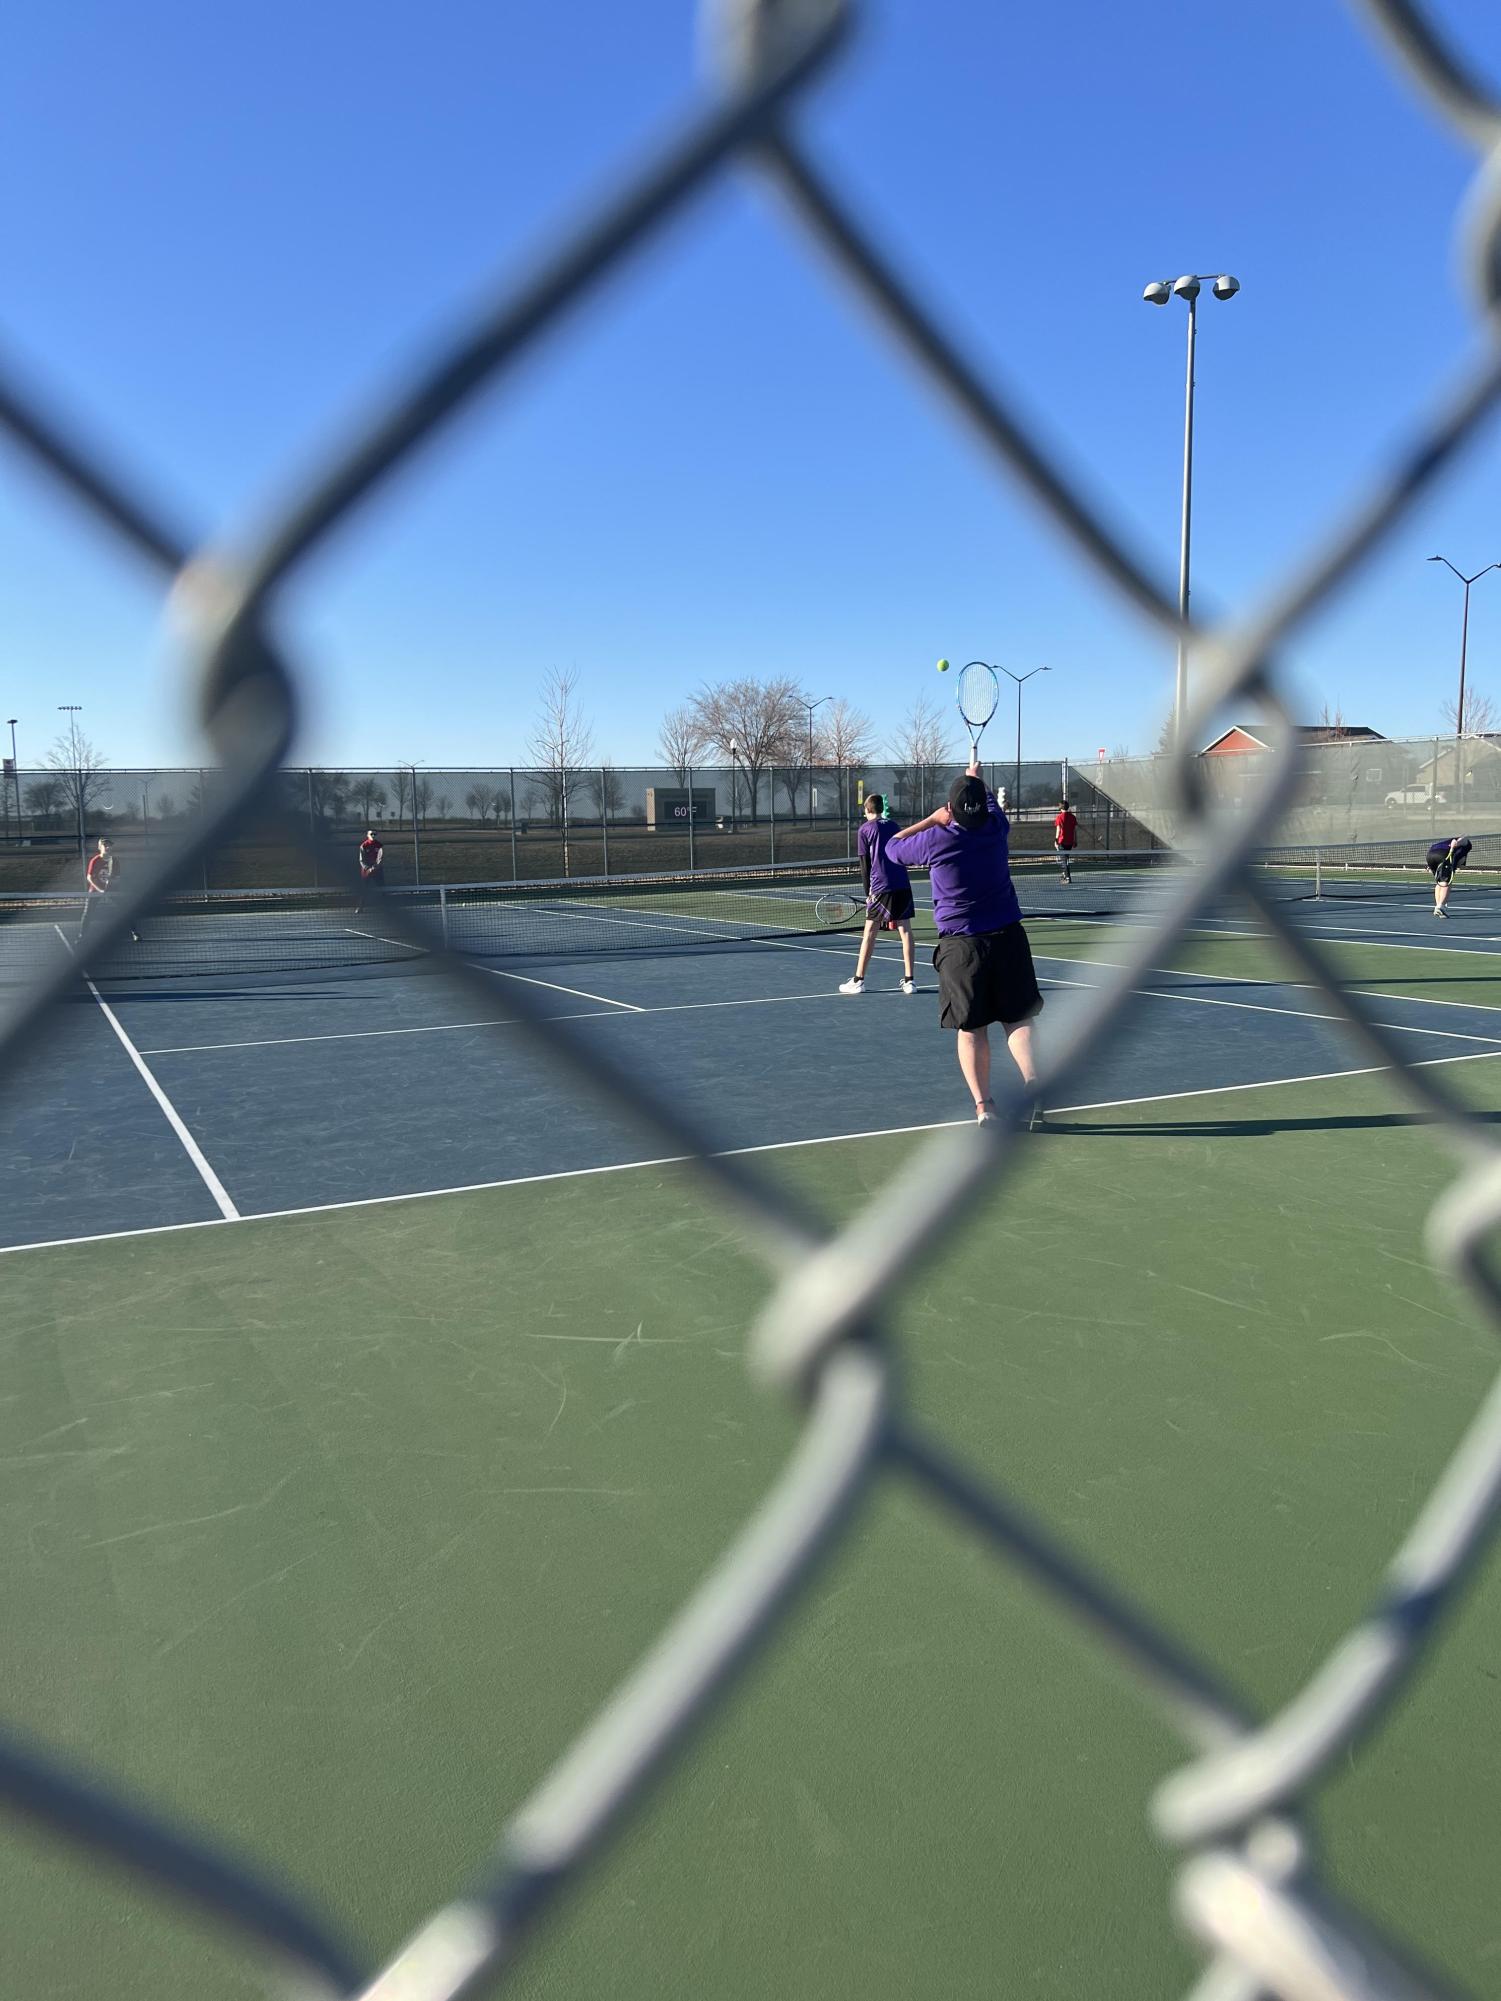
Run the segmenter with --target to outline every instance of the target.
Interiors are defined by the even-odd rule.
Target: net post
[[[417,769],[414,763],[411,768],[411,818],[413,837],[414,861],[414,881],[419,887],[421,883],[421,862],[417,791],[418,786]]]
[[[608,768],[603,765],[600,769],[600,795],[601,829],[603,856],[603,874],[607,880],[610,875],[608,824]]]
[[[853,861],[853,818],[851,809],[853,795],[852,768],[841,768],[840,789],[841,817],[844,823],[846,854],[846,861]]]
[[[1314,857],[1314,900],[1323,900],[1322,854],[1322,850],[1315,850]]]
[[[512,882],[519,880],[517,848],[516,803],[516,787],[514,767],[508,767],[509,802],[508,815],[509,820]]]
[[[305,774],[310,849],[312,862],[313,886],[320,887],[319,852],[314,805],[312,768],[308,768]]]
[[[201,875],[204,898],[208,899],[210,891],[208,852],[205,850],[201,863]],[[198,775],[199,812],[204,811],[207,805],[206,777],[204,772],[200,767]]]
[[[769,858],[772,866],[776,865],[776,821],[775,798],[777,775],[775,764],[769,766]]]
[[[448,885],[441,882],[438,886],[441,937],[444,950],[449,949],[450,941],[448,902]]]
[[[696,872],[696,862],[694,821],[695,817],[694,808],[695,797],[693,768],[690,764],[686,769],[686,774],[688,797],[688,866],[690,875]]]

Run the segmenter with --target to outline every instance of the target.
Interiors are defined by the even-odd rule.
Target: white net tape
[[[1198,1995],[1303,2001],[1435,1993],[1439,1986],[1318,1882],[1299,1819],[1307,1796],[1406,1681],[1493,1524],[1501,1491],[1501,1387],[1480,1410],[1377,1588],[1371,1608],[1275,1715],[1257,1719],[1001,1492],[976,1480],[899,1409],[877,1323],[881,1289],[950,1237],[976,1197],[1002,1185],[1026,1145],[1001,1126],[944,1132],[846,1230],[823,1242],[771,1183],[716,1150],[713,1136],[534,1008],[523,985],[486,982],[475,1006],[510,1019],[670,1153],[687,1155],[739,1213],[775,1284],[749,1348],[756,1378],[801,1400],[806,1415],[794,1455],[755,1515],[626,1683],[577,1737],[505,1830],[492,1862],[378,1974],[354,1966],[315,1913],[39,1753],[0,1739],[0,1803],[214,1915],[268,1951],[306,1991],[434,2001],[499,1985],[521,1942],[756,1647],[775,1634],[788,1599],[878,1475],[897,1476],[962,1519],[1081,1620],[1181,1733],[1189,1758],[1159,1789],[1152,1811],[1161,1836],[1182,1849],[1177,1912],[1207,1957]],[[610,269],[729,166],[748,162],[775,184],[802,233],[851,286],[868,311],[1108,582],[1173,641],[1175,605],[1033,439],[1020,410],[958,354],[792,132],[789,115],[836,55],[850,22],[840,0],[734,0],[714,15],[724,79],[718,100],[637,171],[618,197],[479,320],[456,328],[445,353],[247,555],[183,546],[102,460],[42,414],[36,399],[0,370],[0,417],[16,439],[161,576],[192,636],[201,717],[222,763],[212,803],[181,846],[135,871],[89,943],[98,959],[247,812],[267,801],[291,736],[296,677],[271,636],[278,596],[322,541],[530,347],[553,333]],[[1409,0],[1365,0],[1361,10],[1421,93],[1482,160],[1465,229],[1466,260],[1486,338],[1480,358],[1393,470],[1307,566],[1239,625],[1193,632],[1193,743],[1230,698],[1255,697],[1276,730],[1291,728],[1273,656],[1407,514],[1501,393],[1501,107]],[[1057,1095],[1114,1027],[1131,991],[1210,902],[1234,883],[1255,900],[1247,859],[1274,831],[1298,780],[1289,756],[1247,805],[1232,811],[1203,795],[1192,759],[1171,770],[1180,831],[1213,860],[1179,881],[1047,1055],[1042,1091]],[[1501,1212],[1501,1149],[1404,1056],[1277,902],[1264,902],[1259,917],[1373,1062],[1450,1142],[1462,1177],[1430,1219],[1430,1250],[1501,1326],[1501,1294],[1481,1255]],[[9,1074],[76,970],[66,962],[9,991],[0,1010],[0,1075]]]

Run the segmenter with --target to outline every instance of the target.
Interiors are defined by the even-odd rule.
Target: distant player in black
[[[1432,842],[1427,851],[1426,862],[1435,880],[1435,918],[1447,918],[1448,913],[1446,908],[1455,872],[1464,867],[1473,845],[1468,837],[1456,836]]]
[[[114,858],[108,840],[102,836],[98,840],[96,852],[90,856],[86,868],[86,891],[79,924],[79,936],[81,941],[91,910],[102,910],[103,899],[110,891],[115,868]],[[131,936],[133,943],[141,942],[138,933],[132,928]]]
[[[355,911],[361,911],[372,893],[379,894],[384,888],[384,854],[383,845],[372,829],[368,829],[357,850],[359,879]]]

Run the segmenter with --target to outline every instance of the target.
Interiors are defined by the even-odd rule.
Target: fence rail
[[[766,766],[751,776],[739,767],[624,767],[605,764],[555,772],[515,766],[390,770],[283,768],[263,809],[246,817],[199,857],[198,883],[208,890],[339,883],[354,877],[356,846],[368,828],[381,839],[392,884],[531,880],[709,869],[850,857],[866,798],[878,791],[902,820],[916,819],[943,801],[960,765]],[[215,773],[198,768],[110,769],[62,776],[50,768],[17,772],[0,819],[0,893],[45,889],[77,876],[77,859],[103,834],[123,869],[194,836],[195,823],[211,800]],[[1020,811],[1016,813],[1012,764],[988,765],[987,776],[1015,813],[1013,839],[1018,848],[1048,846],[1060,784],[1060,761],[1023,765]],[[1151,834],[1086,780],[1071,777],[1082,848],[1152,846]]]

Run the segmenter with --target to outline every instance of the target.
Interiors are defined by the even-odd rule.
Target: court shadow
[[[1062,1113],[1048,1120],[1047,1131],[1105,1137],[1267,1137],[1275,1134],[1320,1131],[1369,1131],[1438,1125],[1441,1121],[1427,1114],[1394,1112],[1379,1114],[1297,1118],[1293,1117],[1115,1122],[1081,1119],[1077,1121]],[[1501,1111],[1468,1111],[1466,1115],[1470,1124],[1501,1124]]]

